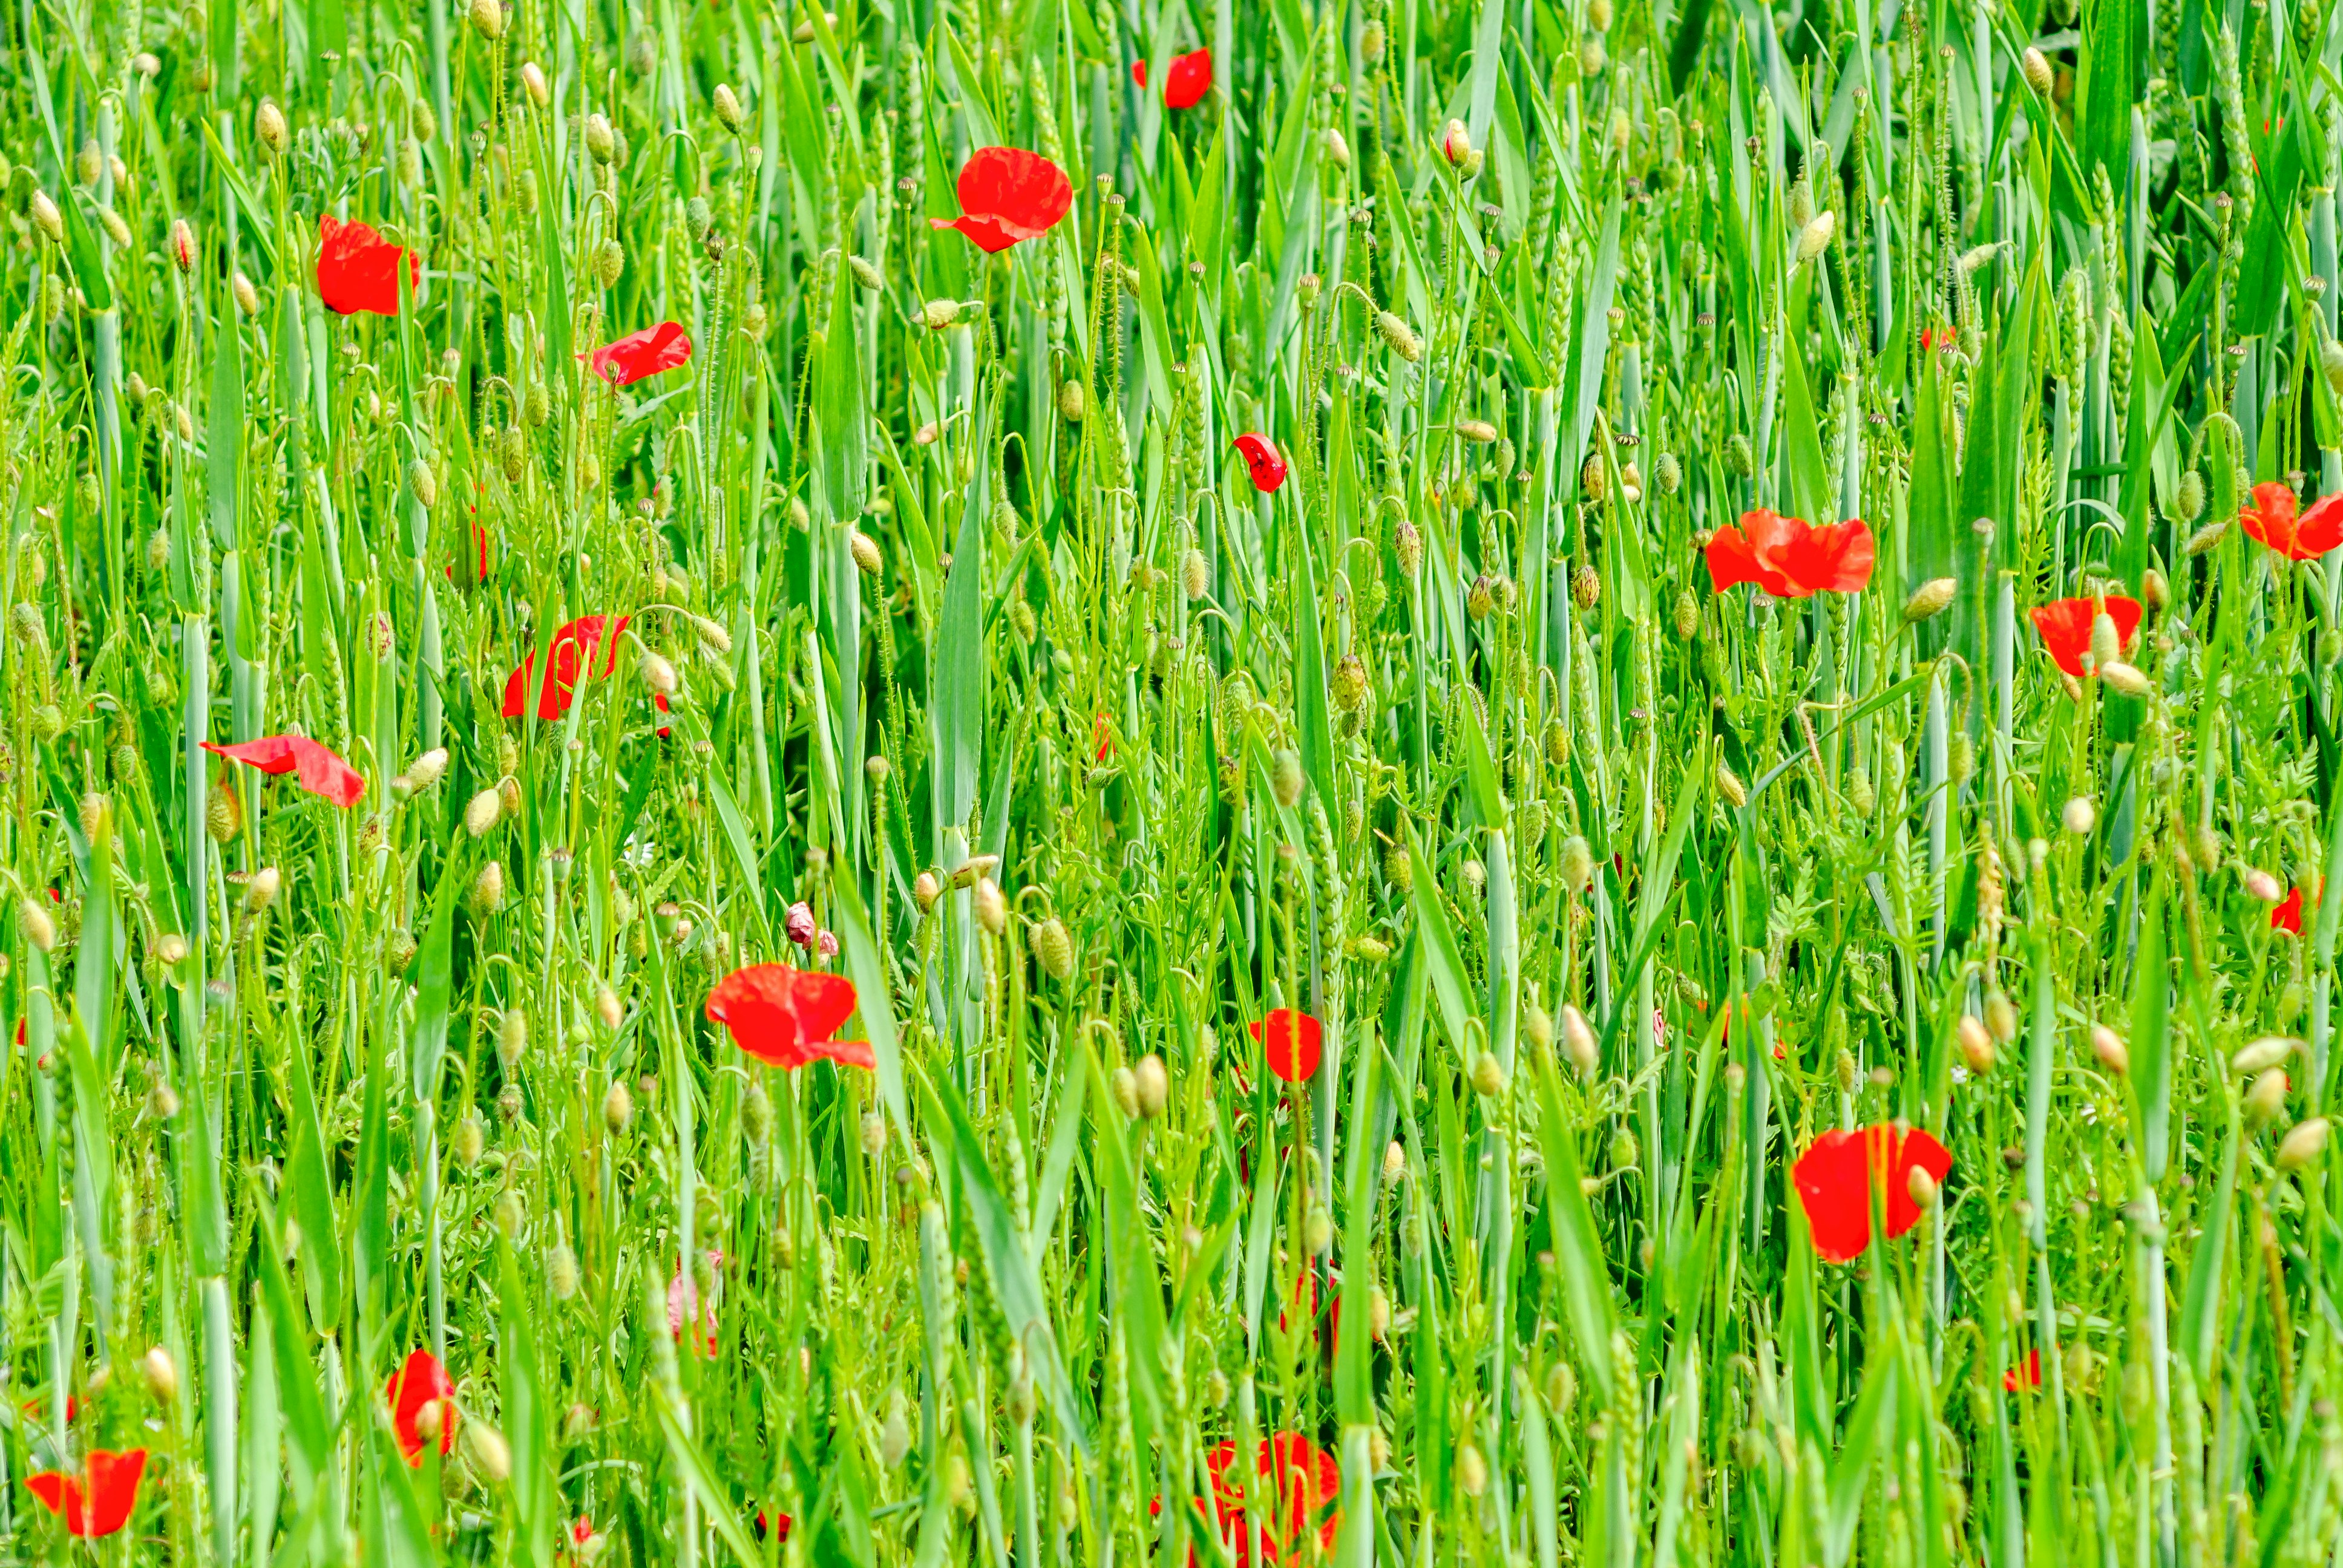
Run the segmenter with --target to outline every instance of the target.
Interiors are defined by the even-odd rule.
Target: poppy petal
[[[209,742],[202,743],[204,749],[273,776],[294,772],[300,788],[343,809],[355,804],[364,793],[365,779],[331,749],[304,736],[275,735],[239,744],[224,746]]]
[[[1322,1023],[1312,1015],[1297,1010],[1280,1008],[1272,1010],[1265,1019],[1249,1026],[1253,1039],[1263,1045],[1265,1060],[1271,1071],[1283,1081],[1296,1084],[1311,1078],[1316,1072],[1322,1055]]]
[[[1172,61],[1166,75],[1163,101],[1166,107],[1176,110],[1192,107],[1207,95],[1212,84],[1212,64],[1210,50],[1206,48],[1178,56]]]
[[[2343,546],[2343,493],[2321,498],[2302,514],[2296,527],[2295,540],[2298,559],[2314,559]]]
[[[1235,437],[1233,443],[1248,465],[1253,486],[1262,493],[1272,493],[1282,486],[1289,472],[1289,464],[1272,442],[1266,437],[1257,433],[1245,433]]]
[[[596,374],[615,387],[628,386],[649,377],[687,364],[692,356],[692,342],[679,323],[666,321],[628,335],[593,352],[591,364]]]
[[[399,266],[404,257],[411,283],[419,283],[419,257],[385,239],[367,224],[338,220],[326,214],[319,220],[320,247],[316,274],[321,300],[328,308],[345,316],[364,312],[396,317],[399,307]]]
[[[703,1010],[709,1020],[723,1024],[739,1050],[782,1070],[791,1070],[819,1058],[874,1069],[875,1057],[868,1041],[839,1041],[832,1038],[857,1009],[854,983],[841,975],[769,963],[743,968],[725,977],[711,991]]]
[[[1071,211],[1073,189],[1064,171],[1051,160],[1021,148],[996,146],[977,149],[962,167],[955,187],[963,212],[958,219],[930,218],[932,227],[958,229],[982,249],[993,254],[1047,231]]]
[[[453,1398],[454,1389],[441,1362],[429,1351],[418,1348],[413,1352],[386,1384],[386,1398],[392,1407],[394,1436],[410,1466],[419,1466],[427,1442],[418,1427],[418,1419],[427,1406],[444,1402],[437,1447],[443,1455],[451,1451],[458,1421]]]

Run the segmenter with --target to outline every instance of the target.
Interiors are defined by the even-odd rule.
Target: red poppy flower
[[[2059,669],[2079,679],[2086,672],[2082,662],[2090,647],[2092,628],[2101,600],[2089,598],[2072,598],[2033,608],[2029,614]],[[2104,598],[2105,609],[2116,628],[2119,645],[2128,645],[2142,618],[2143,607],[2139,601],[2121,595]]]
[[[581,1517],[573,1522],[569,1529],[570,1540],[574,1545],[583,1546],[590,1540],[595,1533],[590,1520]]]
[[[719,1343],[719,1328],[715,1303],[710,1300],[701,1314],[697,1278],[679,1262],[667,1292],[667,1309],[669,1330],[678,1342],[682,1342],[686,1324],[697,1319],[702,1319],[707,1353],[711,1357],[716,1354]],[[713,1266],[721,1267],[722,1253],[711,1251],[708,1255]]]
[[[418,1423],[427,1407],[438,1406],[437,1450],[443,1455],[450,1452],[458,1421],[453,1386],[442,1363],[430,1352],[419,1348],[412,1352],[399,1370],[392,1374],[386,1386],[386,1397],[392,1409],[394,1436],[410,1466],[420,1466],[427,1441]]]
[[[118,1452],[94,1450],[87,1454],[84,1474],[75,1475],[52,1470],[26,1476],[25,1487],[52,1513],[63,1517],[69,1535],[82,1539],[109,1536],[124,1529],[134,1507],[147,1455],[146,1450]]]
[[[45,1415],[47,1402],[45,1399],[37,1396],[21,1402],[20,1409],[25,1414],[38,1420]],[[69,1423],[77,1419],[80,1409],[76,1396],[69,1394],[65,1403],[65,1420]],[[24,1043],[24,1023],[20,1020],[17,1026],[16,1043],[20,1049]]]
[[[719,981],[705,1003],[705,1017],[726,1027],[739,1049],[773,1066],[791,1070],[821,1058],[874,1070],[876,1058],[869,1041],[840,1041],[831,1038],[855,1012],[858,999],[853,982],[841,975],[769,963],[738,970]]]
[[[1249,1025],[1253,1039],[1264,1044],[1266,1062],[1273,1074],[1287,1082],[1297,1083],[1308,1080],[1317,1070],[1322,1052],[1322,1024],[1315,1017],[1297,1010],[1281,1008],[1271,1010],[1266,1019]]]
[[[1875,540],[1867,524],[1858,518],[1819,528],[1760,508],[1744,514],[1738,526],[1727,524],[1714,534],[1704,550],[1715,589],[1720,592],[1739,583],[1751,582],[1775,598],[1808,598],[1819,592],[1854,593],[1867,586],[1875,561]]]
[[[489,536],[484,527],[475,519],[470,525],[471,547],[469,550],[458,549],[455,561],[447,573],[449,580],[468,588],[488,581],[491,565]]]
[[[760,1509],[756,1517],[757,1538],[762,1540],[769,1531],[779,1543],[785,1544],[789,1539],[793,1523],[791,1516],[784,1513],[776,1513],[769,1522],[767,1513]]]
[[[1909,1191],[1912,1170],[1922,1169],[1940,1183],[1951,1170],[1951,1155],[1932,1135],[1918,1130],[1902,1131],[1890,1122],[1852,1132],[1835,1131],[1822,1134],[1795,1165],[1792,1173],[1818,1251],[1827,1261],[1846,1262],[1861,1255],[1869,1245],[1872,1231],[1872,1190],[1883,1190],[1889,1238],[1903,1236],[1917,1223],[1921,1211]]]
[[[1073,191],[1065,171],[1045,157],[1021,148],[995,146],[978,149],[963,166],[956,184],[962,216],[955,219],[930,218],[931,227],[957,229],[987,253],[997,253],[1049,230],[1071,210]]]
[[[2302,889],[2298,886],[2292,890],[2284,900],[2273,907],[2269,919],[2270,928],[2275,930],[2282,930],[2297,936],[2301,935],[2304,896]]]
[[[396,317],[399,307],[398,271],[402,256],[407,262],[410,283],[419,282],[419,259],[412,253],[384,240],[375,229],[362,223],[346,223],[326,214],[319,220],[320,246],[317,273],[320,299],[329,308],[344,316],[363,312]]]
[[[2006,1372],[2003,1382],[2006,1392],[2016,1392],[2022,1389],[2032,1390],[2039,1387],[2041,1382],[2040,1353],[2038,1348],[2029,1352],[2025,1362]]]
[[[550,645],[551,677],[537,695],[537,718],[548,721],[564,716],[568,710],[581,674],[605,678],[615,670],[618,638],[630,618],[590,616],[571,620],[557,628]],[[507,680],[501,709],[503,718],[518,718],[525,712],[529,692],[536,688],[533,653]],[[594,669],[596,652],[603,652],[600,669]]]
[[[1265,494],[1273,492],[1282,485],[1289,472],[1289,464],[1267,437],[1249,432],[1236,437],[1233,443],[1247,462],[1252,482],[1258,491]]]
[[[1340,1473],[1335,1460],[1300,1432],[1284,1432],[1260,1442],[1252,1490],[1258,1495],[1265,1480],[1269,1494],[1257,1510],[1266,1521],[1257,1533],[1247,1530],[1244,1493],[1246,1480],[1239,1472],[1237,1444],[1223,1441],[1207,1453],[1207,1470],[1212,1490],[1216,1535],[1233,1542],[1233,1561],[1242,1567],[1253,1562],[1255,1547],[1262,1563],[1299,1560],[1312,1555],[1309,1543],[1314,1524],[1318,1553],[1331,1553],[1340,1521],[1339,1511],[1332,1507],[1339,1496]]]
[[[2298,499],[2289,485],[2268,481],[2254,487],[2250,500],[2239,508],[2238,523],[2249,536],[2286,558],[2298,561],[2317,559],[2343,544],[2343,495],[2323,497],[2298,518]]]
[[[331,749],[304,736],[275,735],[237,745],[224,746],[203,742],[203,749],[275,776],[295,772],[300,788],[344,809],[355,804],[365,791],[364,779]]]
[[[693,351],[690,338],[678,323],[669,321],[632,333],[594,351],[590,360],[596,375],[620,387],[688,363]]]
[[[1212,63],[1209,48],[1176,56],[1169,64],[1162,99],[1166,106],[1174,110],[1190,108],[1205,97],[1212,84]],[[1133,82],[1143,90],[1148,83],[1148,63],[1143,59],[1135,62],[1132,70]]]

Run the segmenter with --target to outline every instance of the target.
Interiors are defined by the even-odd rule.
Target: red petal
[[[725,977],[709,994],[704,1009],[708,1020],[723,1024],[739,1050],[778,1067],[791,1070],[820,1057],[866,1068],[876,1067],[868,1041],[836,1041],[832,1038],[852,1015],[858,1002],[853,982],[840,975],[770,963],[744,968]]]
[[[406,257],[411,281],[419,281],[419,258],[386,240],[364,223],[343,223],[327,215],[320,217],[320,247],[317,275],[320,297],[328,308],[344,315],[366,312],[393,317],[398,314],[399,284],[398,270],[402,256]]]
[[[987,252],[997,252],[1044,232],[1064,217],[1072,206],[1072,187],[1064,171],[1048,159],[1020,147],[979,148],[963,166],[957,180],[957,192],[963,213],[958,220],[930,219],[936,228],[957,228]]]
[[[1283,483],[1289,472],[1289,463],[1267,437],[1255,433],[1246,433],[1234,438],[1233,443],[1249,466],[1252,480],[1257,490],[1262,493],[1272,493]]]
[[[134,1509],[147,1455],[144,1449],[116,1452],[96,1449],[87,1455],[87,1504],[83,1529],[73,1532],[100,1538],[122,1531]]]
[[[1173,58],[1167,72],[1163,100],[1167,107],[1177,110],[1192,107],[1205,96],[1212,85],[1212,64],[1210,49],[1201,49]]]
[[[1704,556],[1711,577],[1713,589],[1720,593],[1738,584],[1758,581],[1760,569],[1747,541],[1737,526],[1728,524],[1717,528],[1704,548]]]
[[[1782,553],[1785,574],[1808,594],[1824,591],[1842,593],[1859,591],[1867,586],[1875,561],[1875,540],[1868,525],[1860,519],[1848,519],[1838,524],[1812,528],[1785,547]]]
[[[1144,58],[1135,61],[1132,66],[1131,75],[1134,85],[1142,89],[1146,86],[1148,79],[1148,63]]]
[[[1263,1044],[1266,1062],[1271,1071],[1283,1081],[1298,1083],[1308,1080],[1317,1070],[1322,1053],[1322,1023],[1312,1015],[1297,1010],[1280,1008],[1272,1010],[1264,1020],[1253,1022],[1250,1027],[1252,1037]]]
[[[364,794],[364,778],[331,749],[304,736],[276,735],[236,745],[224,746],[204,741],[204,749],[272,775],[296,772],[301,789],[344,809],[353,805]]]
[[[1868,1245],[1871,1229],[1863,1141],[1859,1135],[1840,1131],[1825,1131],[1793,1167],[1793,1176],[1816,1251],[1829,1262],[1846,1262],[1862,1254]]]
[[[448,1402],[443,1410],[438,1448],[442,1455],[451,1451],[457,1422],[452,1398],[454,1390],[443,1365],[429,1351],[417,1348],[386,1384],[386,1396],[392,1407],[394,1436],[410,1465],[419,1465],[426,1444],[416,1425],[423,1408],[437,1402]]]
[[[669,321],[639,330],[595,351],[590,361],[596,373],[615,386],[626,386],[689,362],[692,350],[691,340],[680,325]]]
[[[2343,546],[2343,493],[2322,498],[2303,513],[2297,525],[2296,548],[2304,552],[2296,558],[2313,559]]]
[[[1869,1130],[1867,1153],[1875,1179],[1884,1181],[1887,1232],[1891,1239],[1906,1235],[1918,1223],[1923,1212],[1910,1192],[1910,1175],[1916,1168],[1926,1170],[1936,1183],[1942,1185],[1953,1164],[1949,1151],[1927,1131],[1915,1129],[1900,1133],[1893,1124],[1881,1124]]]
[[[2288,898],[2272,909],[2269,922],[2271,930],[2283,930],[2298,936],[2301,933],[2304,896],[2301,889],[2298,887],[2291,890]]]

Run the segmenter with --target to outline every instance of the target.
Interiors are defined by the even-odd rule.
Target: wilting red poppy
[[[1297,1083],[1308,1080],[1317,1070],[1322,1052],[1322,1024],[1312,1015],[1297,1010],[1280,1008],[1272,1010],[1264,1020],[1255,1021],[1249,1027],[1253,1039],[1263,1044],[1265,1059],[1272,1072],[1284,1081]]]
[[[224,746],[204,741],[203,749],[275,776],[294,772],[300,788],[344,809],[355,804],[364,793],[364,779],[331,749],[308,738],[293,735],[276,735],[236,745]]]
[[[2297,936],[2301,934],[2304,897],[2302,889],[2298,886],[2292,890],[2285,900],[2273,907],[2269,919],[2270,928],[2275,930],[2282,930]]]
[[[1866,588],[1875,565],[1876,543],[1867,523],[1856,518],[1818,527],[1759,508],[1743,514],[1738,526],[1727,524],[1714,534],[1704,550],[1715,589],[1720,592],[1739,583],[1753,583],[1775,598],[1807,598],[1820,592],[1849,593]]]
[[[1890,1122],[1855,1131],[1832,1131],[1822,1134],[1793,1167],[1793,1175],[1817,1251],[1827,1261],[1846,1262],[1864,1253],[1872,1235],[1872,1189],[1878,1186],[1884,1192],[1888,1237],[1899,1237],[1916,1226],[1922,1211],[1909,1191],[1912,1170],[1923,1169],[1940,1184],[1951,1170],[1951,1155],[1933,1136],[1920,1130],[1903,1131]]]
[[[1167,71],[1163,96],[1164,106],[1174,110],[1192,107],[1205,96],[1212,84],[1212,64],[1209,47],[1172,57]],[[1143,59],[1135,62],[1132,70],[1133,82],[1143,90],[1148,84],[1148,63]]]
[[[419,1348],[411,1352],[400,1369],[392,1374],[386,1386],[386,1397],[392,1409],[394,1436],[410,1466],[419,1466],[428,1441],[417,1424],[427,1407],[438,1406],[439,1424],[437,1444],[441,1454],[450,1452],[458,1420],[452,1384],[442,1363],[430,1352]]]
[[[2006,1371],[2003,1381],[2006,1392],[2016,1392],[2022,1389],[2032,1390],[2039,1387],[2041,1382],[2040,1353],[2038,1348],[2029,1352],[2025,1362],[2019,1365]]]
[[[596,374],[614,386],[623,387],[689,362],[693,343],[680,324],[669,321],[634,332],[593,352],[590,362]]]
[[[1222,1539],[1233,1541],[1233,1561],[1242,1566],[1253,1563],[1255,1547],[1262,1563],[1298,1561],[1313,1555],[1310,1543],[1314,1526],[1317,1555],[1332,1551],[1341,1515],[1332,1506],[1339,1495],[1340,1475],[1336,1461],[1300,1432],[1285,1432],[1260,1442],[1252,1488],[1258,1495],[1265,1480],[1269,1493],[1256,1510],[1266,1521],[1257,1533],[1248,1530],[1244,1495],[1247,1480],[1240,1472],[1238,1445],[1225,1441],[1214,1446],[1205,1457],[1212,1495],[1215,1533]]]
[[[2298,498],[2289,485],[2267,481],[2254,487],[2250,500],[2240,507],[2238,522],[2247,534],[2279,554],[2296,561],[2314,560],[2343,545],[2343,495],[2324,497],[2298,517]]]
[[[2069,598],[2034,608],[2029,613],[2056,664],[2064,673],[2079,678],[2086,674],[2082,660],[2090,648],[2092,628],[2101,600],[2089,598]],[[2116,628],[2119,647],[2129,643],[2141,619],[2144,608],[2139,601],[2121,595],[2104,598],[2105,609]]]
[[[708,1302],[703,1315],[700,1310],[699,1296],[696,1277],[679,1262],[667,1292],[668,1321],[671,1333],[679,1343],[684,1338],[685,1325],[697,1318],[702,1319],[707,1353],[712,1357],[717,1352],[719,1342],[719,1325],[714,1302]],[[722,1253],[711,1251],[708,1255],[713,1267],[721,1267]]]
[[[404,256],[411,283],[419,282],[419,260],[414,254],[388,242],[367,224],[341,221],[327,214],[319,219],[320,248],[316,274],[321,300],[329,308],[344,316],[363,312],[396,317],[399,307],[399,265]]]
[[[840,975],[769,962],[736,970],[719,982],[705,1003],[705,1017],[726,1027],[739,1049],[773,1066],[792,1070],[821,1057],[867,1069],[875,1069],[875,1056],[869,1041],[840,1041],[831,1038],[854,1013],[858,1000],[853,982]]]
[[[1265,436],[1248,433],[1236,437],[1233,443],[1246,461],[1253,485],[1261,493],[1272,493],[1282,486],[1289,473],[1289,465],[1274,445]]]
[[[987,253],[997,253],[1047,231],[1067,215],[1072,204],[1072,188],[1065,172],[1050,160],[1022,148],[995,146],[978,149],[962,167],[957,182],[957,196],[964,212],[956,219],[930,218],[932,227],[957,229]]]
[[[25,1487],[52,1513],[63,1517],[69,1535],[81,1539],[109,1536],[124,1529],[133,1510],[147,1456],[146,1450],[118,1452],[94,1450],[87,1453],[84,1473],[77,1475],[49,1470],[26,1476]]]

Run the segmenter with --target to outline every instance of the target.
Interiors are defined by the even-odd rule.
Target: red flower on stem
[[[2288,559],[2302,561],[2317,559],[2343,545],[2343,495],[2324,497],[2298,517],[2298,498],[2289,485],[2267,482],[2254,486],[2250,499],[2240,507],[2237,521],[2247,535]]]
[[[344,809],[355,804],[364,793],[365,779],[333,750],[304,736],[275,735],[241,744],[224,746],[206,741],[203,749],[223,758],[252,767],[267,775],[295,774],[301,789]]]
[[[2089,650],[2093,624],[2102,603],[2116,628],[2119,647],[2129,643],[2143,616],[2143,605],[2137,600],[2123,596],[2107,596],[2103,599],[2073,597],[2034,608],[2029,614],[2059,669],[2080,679],[2086,673],[2082,660]]]
[[[325,214],[319,220],[320,247],[316,274],[321,300],[330,309],[346,316],[364,311],[394,317],[399,311],[399,267],[404,257],[411,284],[419,282],[419,259],[412,253],[388,242],[367,224],[342,221]]]
[[[1049,230],[1071,211],[1073,192],[1066,172],[1048,159],[1025,149],[996,146],[978,149],[962,167],[955,187],[963,215],[956,219],[930,218],[931,227],[959,230],[983,251],[995,254]]]
[[[119,1452],[95,1449],[87,1454],[84,1473],[77,1475],[51,1470],[28,1475],[24,1484],[49,1511],[64,1519],[68,1534],[80,1539],[110,1536],[125,1527],[134,1508],[147,1454],[142,1448]]]
[[[2269,918],[2270,929],[2299,936],[2303,929],[2304,891],[2297,885],[2285,900],[2273,907]]]
[[[1274,445],[1263,435],[1248,433],[1236,437],[1233,443],[1247,463],[1252,483],[1260,493],[1272,493],[1282,486],[1289,473],[1289,465]]]
[[[1177,110],[1192,107],[1204,97],[1212,85],[1212,63],[1209,47],[1172,57],[1167,71],[1163,94],[1164,106]],[[1131,75],[1136,85],[1142,89],[1148,85],[1148,64],[1143,58],[1134,63]]]
[[[2041,1382],[2040,1353],[2038,1348],[2029,1352],[2025,1362],[2006,1371],[2003,1381],[2005,1391],[2010,1392],[2038,1388]]]
[[[1292,1561],[1309,1554],[1313,1524],[1319,1553],[1331,1552],[1341,1517],[1332,1505],[1339,1496],[1340,1474],[1335,1460],[1300,1432],[1284,1432],[1261,1442],[1255,1459],[1253,1492],[1260,1493],[1262,1481],[1268,1482],[1268,1495],[1258,1511],[1265,1521],[1258,1532],[1248,1530],[1244,1497],[1246,1478],[1239,1473],[1239,1450],[1233,1442],[1220,1442],[1206,1454],[1217,1536],[1234,1542],[1233,1559],[1241,1566],[1259,1562]]]
[[[422,1428],[425,1410],[436,1407],[437,1414],[437,1447],[442,1455],[450,1452],[458,1420],[452,1384],[442,1363],[430,1352],[419,1348],[412,1352],[399,1370],[392,1374],[386,1386],[386,1396],[392,1409],[394,1436],[410,1466],[420,1466],[424,1452],[432,1440]]]
[[[1818,527],[1762,508],[1744,513],[1738,524],[1721,527],[1705,545],[1704,555],[1715,589],[1720,592],[1739,583],[1753,583],[1775,598],[1807,598],[1820,592],[1850,593],[1866,588],[1875,561],[1875,540],[1867,524],[1859,518]]]
[[[854,984],[842,975],[769,963],[740,969],[724,978],[709,995],[704,1014],[711,1022],[723,1023],[739,1049],[773,1066],[790,1071],[820,1058],[874,1070],[876,1058],[868,1040],[840,1041],[832,1038],[854,1013],[858,1000]]]
[[[623,387],[689,362],[692,351],[692,341],[680,325],[669,321],[632,333],[594,351],[590,360],[595,374],[616,387]]]
[[[630,618],[590,616],[567,622],[556,630],[549,649],[550,678],[541,689],[537,687],[533,653],[508,678],[500,710],[505,719],[520,718],[527,709],[531,690],[537,691],[536,710],[539,721],[552,721],[567,714],[581,676],[591,678],[608,678],[615,670],[618,638]],[[665,694],[654,693],[654,706],[661,714],[669,710]],[[599,669],[595,668],[597,651],[604,653]],[[663,738],[669,732],[663,726],[659,732]]]
[[[1251,1036],[1263,1045],[1266,1062],[1273,1075],[1291,1084],[1308,1081],[1317,1070],[1322,1054],[1322,1027],[1321,1020],[1304,1011],[1284,1008],[1272,1009],[1265,1020],[1250,1024]]]
[[[1951,1156],[1942,1144],[1926,1131],[1881,1123],[1855,1131],[1833,1131],[1822,1134],[1794,1166],[1793,1176],[1818,1252],[1829,1262],[1847,1262],[1865,1252],[1872,1237],[1872,1195],[1875,1188],[1884,1192],[1887,1236],[1901,1237],[1917,1224],[1922,1211],[1909,1190],[1913,1170],[1925,1170],[1935,1182],[1941,1183],[1951,1170]]]

